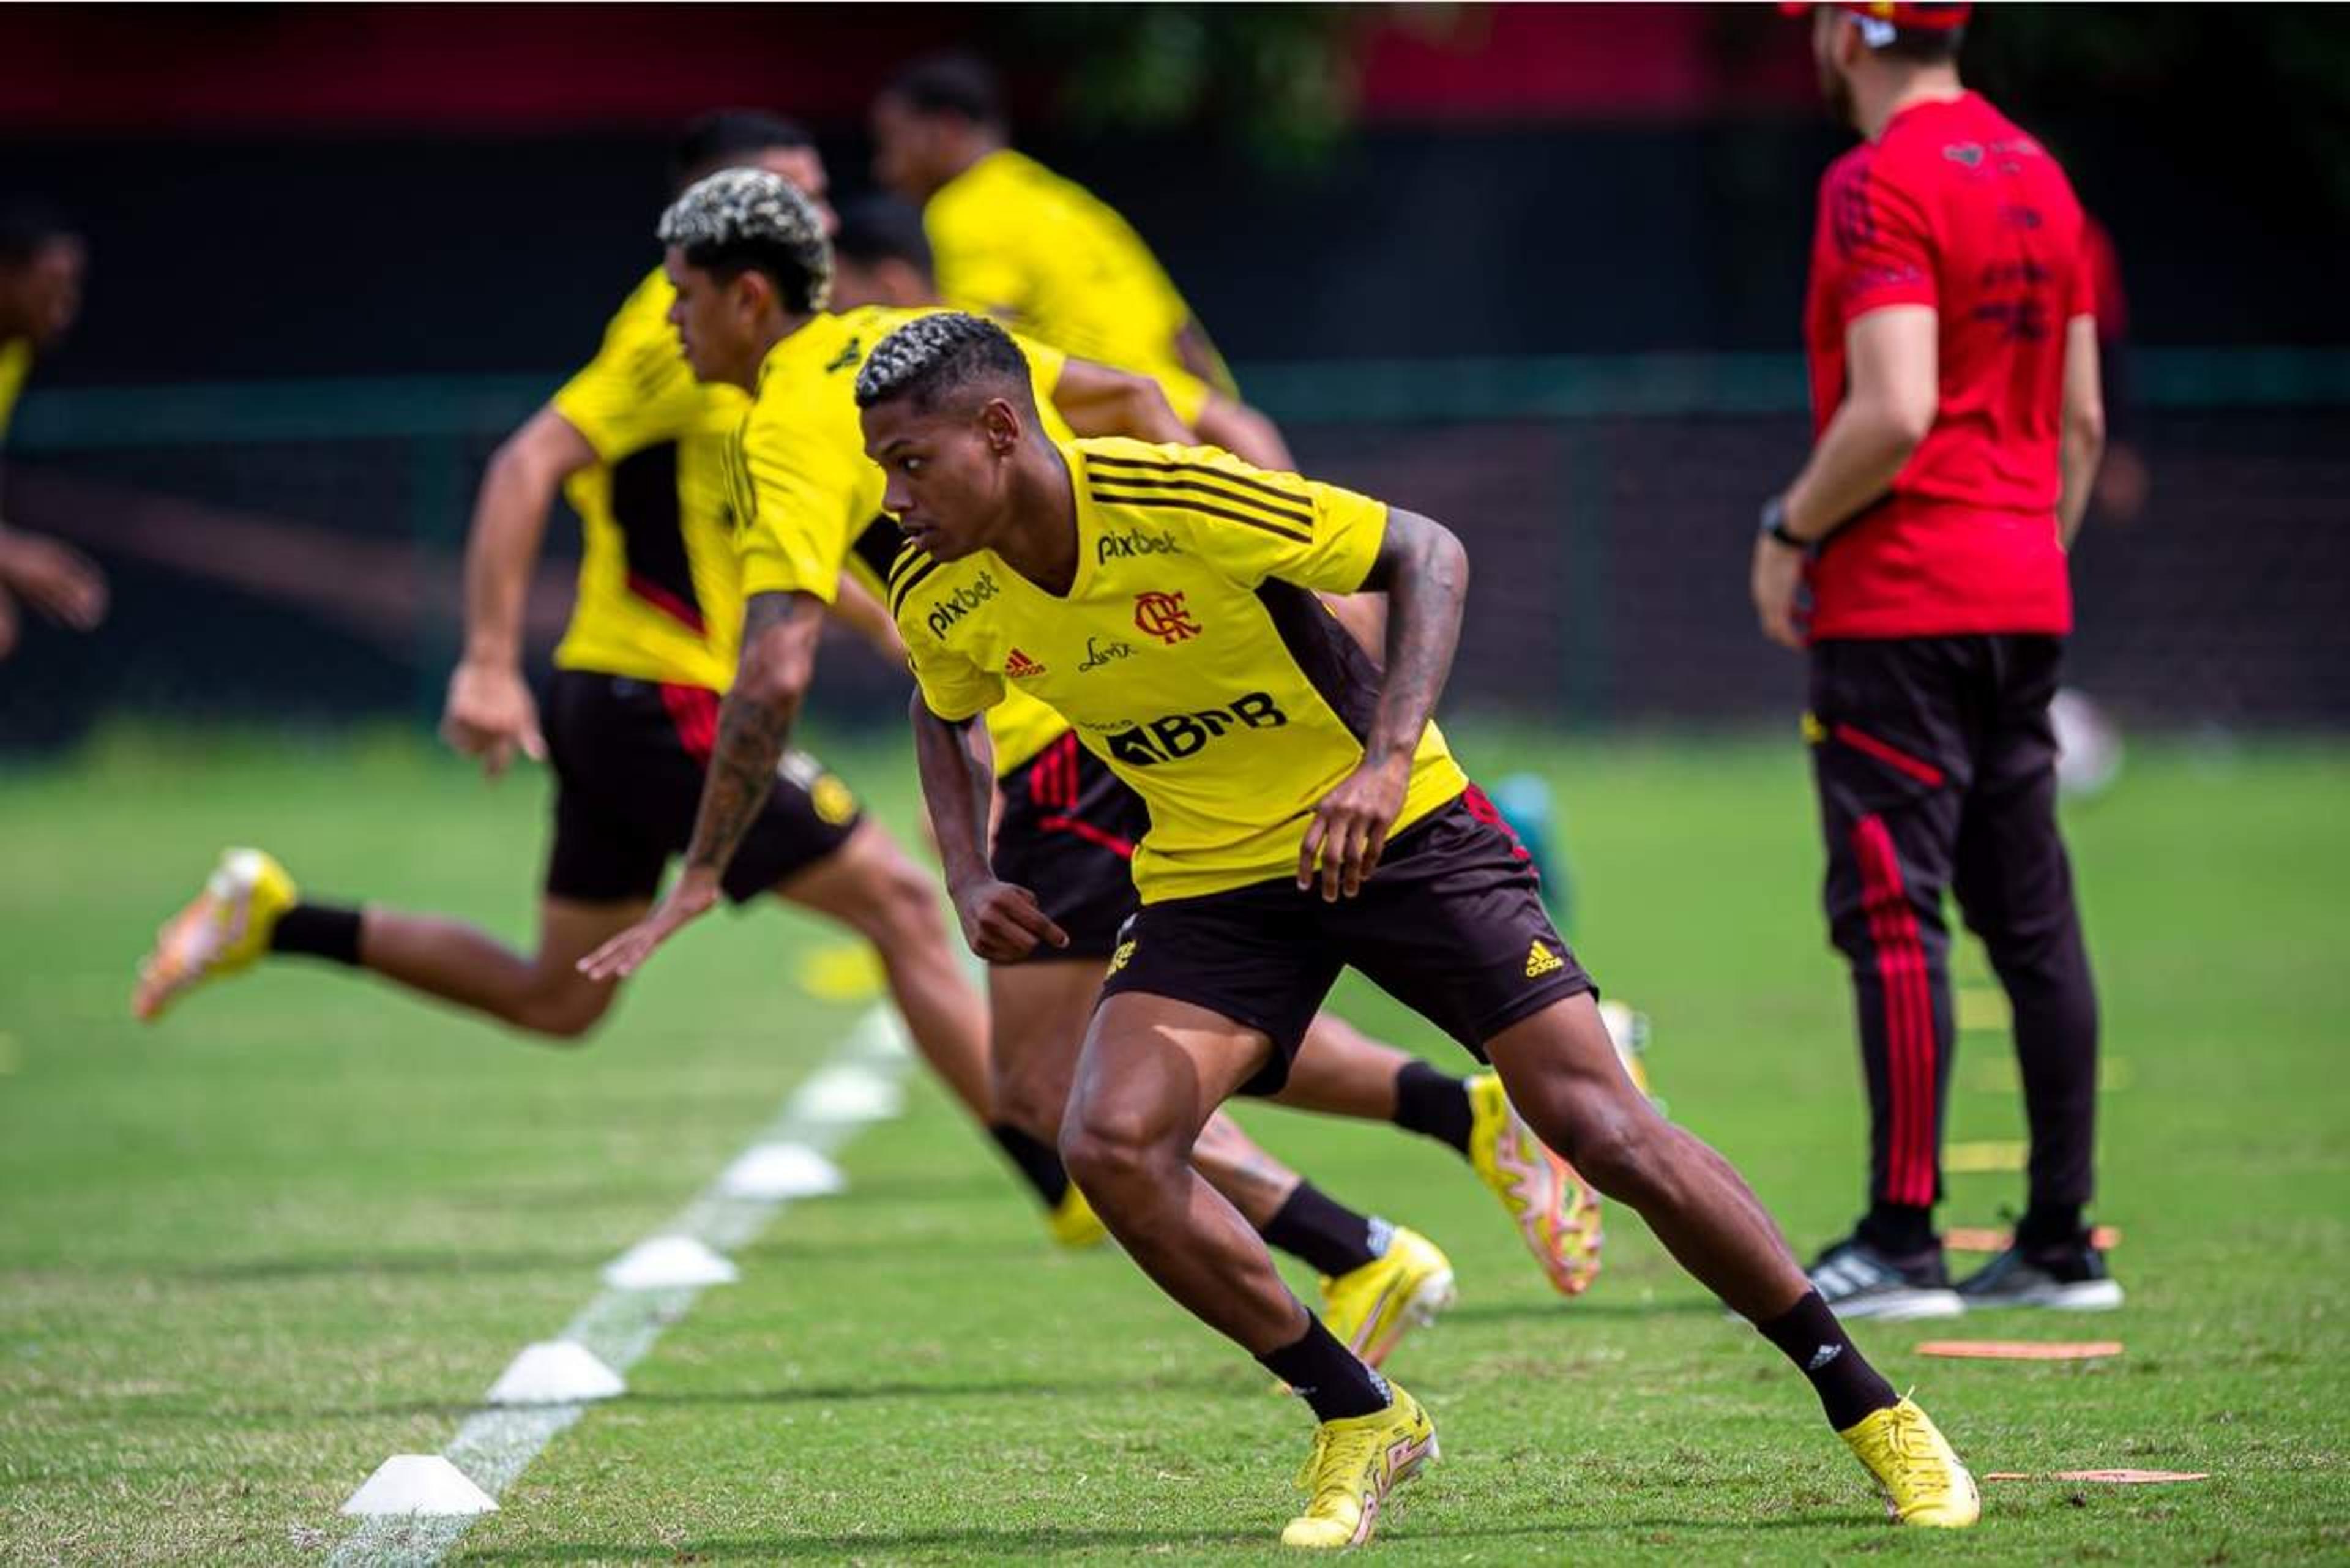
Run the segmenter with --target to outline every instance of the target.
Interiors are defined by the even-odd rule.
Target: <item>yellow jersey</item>
[[[0,342],[0,441],[4,441],[16,403],[32,368],[34,357],[30,340],[22,337]]]
[[[1156,257],[1123,217],[1087,191],[1012,149],[986,154],[932,194],[922,214],[941,296],[953,307],[993,317],[1009,328],[1076,356],[1158,380],[1180,419],[1195,423],[1211,389],[1185,364],[1177,343],[1193,314]]]
[[[573,614],[554,659],[558,667],[725,691],[734,678],[742,606],[725,473],[728,444],[749,403],[738,388],[696,382],[668,317],[675,290],[657,270],[639,284],[612,318],[596,358],[554,394],[552,407],[584,436],[599,461],[568,478],[564,493],[583,524],[583,550]]]
[[[740,593],[803,592],[832,603],[842,570],[852,570],[879,596],[904,540],[882,505],[886,477],[866,454],[853,384],[871,348],[900,325],[934,310],[868,306],[837,315],[819,315],[775,347],[762,364],[756,394],[732,448],[733,512],[739,519]],[[1059,718],[1038,703],[1008,711],[991,730],[999,771],[1007,771],[1039,753],[1066,729]],[[1050,401],[1066,357],[1044,345],[1022,341],[1045,429],[1058,440],[1070,434]]]
[[[941,718],[962,722],[1022,692],[1054,709],[1149,808],[1150,826],[1133,856],[1133,877],[1143,903],[1192,897],[1293,876],[1305,830],[1318,802],[1361,762],[1379,690],[1378,670],[1315,596],[1359,592],[1379,552],[1388,516],[1383,504],[1335,486],[1257,469],[1222,452],[1100,437],[1057,443],[1073,485],[1079,540],[1075,580],[1066,597],[1045,593],[988,550],[950,564],[909,547],[894,568],[889,600],[927,704]],[[1468,783],[1432,722],[1419,741],[1398,832],[1461,794]]]

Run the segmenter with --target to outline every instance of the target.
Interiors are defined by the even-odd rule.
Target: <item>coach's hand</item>
[[[1405,757],[1376,764],[1367,760],[1323,798],[1303,839],[1296,877],[1298,888],[1311,889],[1316,874],[1317,856],[1322,895],[1326,902],[1355,896],[1378,866],[1390,827],[1402,809],[1410,778],[1411,758]]]
[[[990,962],[1013,962],[1029,956],[1040,941],[1057,949],[1069,946],[1069,936],[1044,912],[1031,890],[992,878],[978,880],[954,892],[953,902],[968,945],[976,955]]]
[[[619,981],[633,973],[673,934],[716,906],[723,889],[717,873],[705,867],[689,867],[678,879],[662,901],[647,916],[578,961],[577,970],[595,981]]]
[[[1804,552],[1765,533],[1756,534],[1751,573],[1751,591],[1762,630],[1769,639],[1799,653],[1805,648],[1802,607]]]
[[[441,727],[442,740],[460,753],[481,761],[485,775],[494,780],[502,774],[517,751],[536,763],[546,761],[546,749],[534,699],[517,667],[508,663],[468,660],[460,664],[452,676]]]

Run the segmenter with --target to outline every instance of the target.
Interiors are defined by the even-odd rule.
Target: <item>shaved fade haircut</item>
[[[857,379],[854,399],[860,409],[905,399],[921,412],[931,412],[951,398],[972,392],[1002,396],[1034,413],[1034,400],[1028,363],[1021,349],[1002,327],[984,318],[959,312],[940,312],[908,322],[882,339],[869,354]]]
[[[832,269],[831,252],[819,212],[791,182],[761,169],[733,168],[712,173],[688,188],[661,216],[657,233],[661,244],[681,249],[689,264],[728,278],[755,268],[774,284],[786,310],[804,316],[824,309],[828,300]]]

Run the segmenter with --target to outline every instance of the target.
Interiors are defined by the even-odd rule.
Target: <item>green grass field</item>
[[[139,950],[224,842],[265,841],[317,892],[453,911],[519,938],[533,912],[544,793],[536,777],[489,790],[415,740],[304,745],[115,738],[71,766],[0,781],[0,1562],[317,1562],[348,1533],[337,1507],[389,1454],[438,1451],[522,1345],[555,1334],[598,1289],[597,1269],[701,1189],[865,1008],[806,994],[802,962],[835,939],[772,910],[711,924],[660,959],[584,1049],[530,1047],[348,975],[287,963],[201,995],[154,1031],[128,1022],[125,992]],[[1437,1415],[1446,1449],[1376,1548],[1394,1561],[1788,1560],[1888,1552],[1976,1560],[2248,1562],[2350,1558],[2350,1092],[2345,1074],[2350,750],[2272,747],[2222,754],[2145,744],[2116,791],[2070,818],[2106,1013],[2103,1220],[2121,1227],[2122,1313],[1861,1329],[1868,1353],[1933,1411],[1979,1472],[2130,1466],[2213,1472],[2208,1482],[2150,1489],[1992,1482],[1982,1528],[1960,1538],[1897,1535],[1793,1371],[1671,1268],[1635,1219],[1614,1212],[1606,1275],[1577,1303],[1553,1298],[1483,1191],[1449,1153],[1391,1131],[1250,1111],[1253,1130],[1335,1193],[1431,1232],[1454,1256],[1462,1303],[1391,1364]],[[847,1146],[848,1195],[794,1206],[631,1371],[631,1392],[557,1437],[453,1553],[494,1562],[1198,1560],[1273,1552],[1308,1427],[1245,1358],[1179,1314],[1116,1254],[1056,1255],[993,1154],[920,1082],[907,1112]],[[1654,1072],[1674,1114],[1739,1162],[1803,1250],[1837,1234],[1857,1210],[1863,1109],[1843,987],[1814,902],[1818,851],[1795,745],[1551,740],[1470,731],[1461,748],[1488,773],[1534,762],[1556,784],[1574,853],[1581,954],[1607,987],[1652,1016]],[[2004,1042],[1977,1034],[1961,1046],[1952,1137],[2012,1140],[2022,1126]],[[1942,1333],[2126,1341],[2119,1360],[2056,1366],[1929,1361],[1913,1345]],[[901,753],[842,747],[833,760],[902,823],[910,783]],[[1466,1059],[1367,989],[1343,992],[1352,1017],[1446,1064]],[[1955,1175],[1950,1222],[1988,1223],[2022,1197],[2017,1175]]]

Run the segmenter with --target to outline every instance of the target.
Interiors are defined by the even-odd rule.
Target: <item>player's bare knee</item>
[[[1159,1180],[1161,1167],[1180,1162],[1180,1152],[1172,1154],[1144,1115],[1113,1106],[1073,1105],[1062,1126],[1059,1146],[1064,1165],[1090,1197],[1113,1196],[1144,1189]]]
[[[618,988],[610,984],[566,985],[528,996],[508,1012],[505,1020],[514,1027],[557,1044],[571,1045],[584,1042],[595,1030],[608,1011]]]

